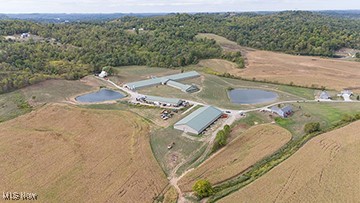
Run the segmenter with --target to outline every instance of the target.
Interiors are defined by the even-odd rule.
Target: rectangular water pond
[[[229,90],[228,94],[232,103],[239,104],[254,104],[267,103],[272,102],[277,100],[278,96],[278,94],[274,92],[258,89],[235,89],[230,91]]]

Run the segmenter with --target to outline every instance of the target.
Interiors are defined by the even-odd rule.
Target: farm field
[[[242,133],[236,131],[232,132],[232,136],[238,136],[224,148],[211,157],[198,167],[191,171],[182,178],[179,183],[180,188],[184,191],[190,191],[195,182],[200,179],[208,179],[212,184],[216,184],[238,175],[254,164],[258,161],[271,154],[288,142],[291,138],[290,132],[278,126],[266,124],[267,125],[258,125],[253,127]]]
[[[356,132],[360,129],[360,123],[359,121],[331,132],[323,134],[311,140],[292,156],[263,176],[254,182],[242,189],[220,200],[220,202],[319,202],[355,202],[360,199],[360,183],[359,179],[360,175],[360,157],[355,155],[360,153],[360,138]]]
[[[203,144],[202,142],[196,140],[192,140],[184,136],[182,131],[177,130],[172,127],[173,124],[178,121],[182,118],[186,116],[181,113],[185,110],[181,110],[177,113],[174,113],[173,117],[167,120],[161,119],[160,114],[163,109],[154,107],[129,105],[119,102],[115,104],[102,104],[82,105],[83,108],[98,109],[116,111],[128,111],[136,114],[142,117],[147,121],[152,124],[150,131],[150,142],[153,153],[156,159],[162,168],[165,173],[168,174],[179,164],[191,155],[200,156],[200,153],[192,153],[200,148]],[[170,144],[174,142],[175,144],[170,151],[167,147]],[[197,108],[195,107],[195,108],[191,110],[186,114],[189,114]]]
[[[72,102],[76,95],[78,95],[98,90],[100,86],[108,86],[107,84],[97,79],[92,76],[88,76],[82,79],[74,81],[64,80],[57,80],[53,79],[44,81],[34,85],[29,86],[13,92],[1,94],[0,101],[0,122],[2,122],[11,119],[28,112],[34,107],[38,107],[43,105],[47,103],[60,102]]]
[[[181,118],[184,116],[180,114],[184,111],[179,109],[178,113],[173,112],[173,116],[167,120],[163,120],[161,117],[161,113],[164,109],[158,107],[150,106],[135,105],[131,105],[124,101],[125,102],[120,102],[109,104],[108,103],[102,104],[91,104],[81,105],[81,107],[93,109],[112,110],[118,110],[129,111],[134,113],[142,117],[149,122],[153,124],[154,129],[167,127],[174,124],[176,122]]]
[[[149,142],[149,125],[144,120],[132,113],[124,111],[98,110],[80,108],[62,104],[50,104],[30,113],[0,124],[0,162],[0,173],[4,175],[0,182],[0,189],[4,191],[30,191],[38,194],[38,199],[43,202],[103,202],[115,200],[119,202],[152,202],[154,197],[161,193],[167,184],[167,179],[153,156]]]
[[[170,127],[162,129],[157,130],[152,132],[151,135],[150,141],[154,155],[163,169],[168,176],[172,170],[178,165],[184,161],[189,157],[195,155],[201,156],[196,152],[202,147],[203,143],[199,141],[189,139],[184,136],[182,136],[183,132],[175,129],[171,126]],[[173,142],[176,144],[170,150],[166,147]]]
[[[360,63],[356,62],[343,61],[335,59],[328,59],[316,57],[302,56],[295,56],[286,54],[263,51],[253,51],[255,52],[250,52],[245,56],[248,60],[248,65],[246,69],[242,70],[236,74],[248,78],[265,79],[269,81],[278,81],[282,83],[288,84],[292,82],[299,85],[308,86],[316,85],[318,87],[324,86],[329,89],[341,90],[345,88],[356,88],[358,92],[360,88],[360,82],[358,79],[360,76]]]
[[[219,36],[212,34],[198,34],[199,37],[205,37],[216,40],[221,45],[224,50],[241,51],[246,60],[246,69],[240,69],[236,68],[230,69],[232,67],[229,63],[224,61],[223,64],[217,59],[210,64],[211,61],[203,61],[198,65],[206,64],[215,71],[224,70],[230,74],[250,79],[256,78],[256,80],[264,80],[286,84],[290,84],[292,82],[297,85],[307,86],[309,87],[314,86],[319,87],[323,86],[329,89],[341,90],[345,88],[354,88],[354,92],[360,92],[360,82],[358,79],[360,76],[360,63],[338,59],[334,59],[306,56],[298,56],[286,54],[267,51],[262,51],[248,48],[237,45],[236,43]]]
[[[20,90],[24,95],[31,105],[35,106],[45,104],[43,103],[60,102],[64,102],[64,101],[68,102],[72,100],[72,98],[78,95],[90,92],[97,90],[102,86],[106,87],[107,83],[104,82],[97,79],[92,76],[88,76],[80,80],[71,81],[67,80],[49,80],[33,85],[24,88]]]
[[[230,73],[235,71],[233,70],[239,69],[237,64],[234,63],[226,60],[220,59],[204,59],[206,60],[201,60],[196,66],[202,67],[204,68],[208,68],[217,73],[222,73],[220,74],[226,73]]]

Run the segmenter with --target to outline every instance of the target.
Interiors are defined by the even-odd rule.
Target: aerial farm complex
[[[196,110],[181,120],[174,124],[174,129],[178,129],[187,133],[198,135],[208,128],[212,124],[224,114],[224,112],[215,107],[211,106],[204,106]],[[196,85],[189,85],[183,84],[177,81],[189,79],[198,77],[202,76],[197,72],[193,71],[188,72],[160,77],[152,77],[151,79],[133,82],[124,84],[124,87],[132,91],[135,91],[144,88],[159,85],[166,85],[180,90],[187,93],[192,93],[200,90]],[[173,98],[169,98],[156,96],[146,95],[141,95],[136,98],[136,101],[138,101],[159,106],[176,107],[186,106],[190,103],[181,99]]]
[[[118,76],[109,76],[101,77],[107,73],[100,74],[98,79],[114,85],[121,91],[128,95],[116,105],[121,105],[130,103],[132,111],[142,116],[155,125],[161,127],[154,130],[150,137],[153,152],[160,165],[170,180],[171,185],[177,187],[178,194],[190,192],[196,180],[206,178],[214,184],[221,184],[239,174],[239,171],[251,170],[255,164],[281,149],[281,153],[288,153],[286,143],[296,143],[302,141],[302,136],[306,135],[304,128],[305,123],[313,127],[308,132],[317,132],[318,129],[327,125],[316,123],[329,116],[329,109],[338,108],[342,110],[333,110],[337,113],[351,112],[351,104],[356,105],[352,91],[344,90],[339,93],[333,90],[310,89],[299,87],[244,81],[215,76],[197,70],[182,71],[170,70],[163,73],[155,69],[136,68],[134,69],[120,69],[119,75],[134,71],[128,78],[121,76],[117,83],[112,82]],[[225,149],[214,153],[228,143]],[[331,123],[334,116],[330,118],[327,122]],[[207,160],[203,161],[206,156],[211,156]],[[184,199],[183,194],[178,199]],[[335,103],[335,107],[328,106]]]
[[[161,17],[122,18],[118,20],[94,23],[34,24],[8,20],[0,21],[1,33],[5,35],[0,37],[0,110],[0,188],[11,201],[11,191],[37,192],[39,202],[150,202],[154,203],[275,202],[360,202],[360,184],[358,180],[360,168],[360,95],[360,63],[359,32],[349,26],[359,27],[357,21],[350,25],[340,20],[329,21],[324,17],[318,18],[310,28],[298,27],[303,22],[309,23],[316,15],[295,11],[268,20],[264,15],[260,18],[265,23],[257,24],[248,16],[229,13],[209,15],[177,14]],[[337,43],[342,42],[352,46],[339,51],[345,57],[330,57]],[[219,27],[217,34],[208,33]],[[322,52],[326,54],[321,57],[314,56]],[[289,49],[283,54],[279,48]],[[238,42],[230,41],[226,37],[233,38]],[[301,31],[300,37],[293,34]],[[336,33],[336,26],[342,28]]]
[[[154,77],[150,79],[125,84],[124,87],[134,91],[142,88],[159,85],[167,85],[171,87],[179,89],[184,92],[190,93],[195,92],[199,90],[195,85],[186,85],[176,81],[178,81],[193,78],[198,77],[201,75],[199,73],[195,71],[191,71],[191,72],[182,73],[178,74],[161,77]]]

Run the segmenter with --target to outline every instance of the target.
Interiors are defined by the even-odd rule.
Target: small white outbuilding
[[[106,71],[102,71],[99,75],[99,77],[103,78],[108,76],[108,73]]]

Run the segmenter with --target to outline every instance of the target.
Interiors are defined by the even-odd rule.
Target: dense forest
[[[98,71],[104,66],[142,65],[174,68],[196,63],[201,59],[212,58],[222,58],[238,63],[241,68],[243,61],[240,53],[224,53],[219,46],[212,40],[195,38],[197,33],[214,33],[225,37],[236,42],[241,45],[261,49],[284,52],[292,54],[313,55],[333,57],[335,51],[343,47],[360,49],[360,21],[341,18],[335,18],[310,12],[292,11],[268,14],[243,13],[203,14],[171,14],[163,16],[145,17],[126,16],[119,19],[106,22],[83,22],[63,24],[45,23],[37,23],[26,21],[5,19],[0,21],[0,39],[0,92],[6,92],[50,78],[78,79],[94,71]],[[18,36],[27,32],[36,37],[23,40],[13,39],[5,36]]]

